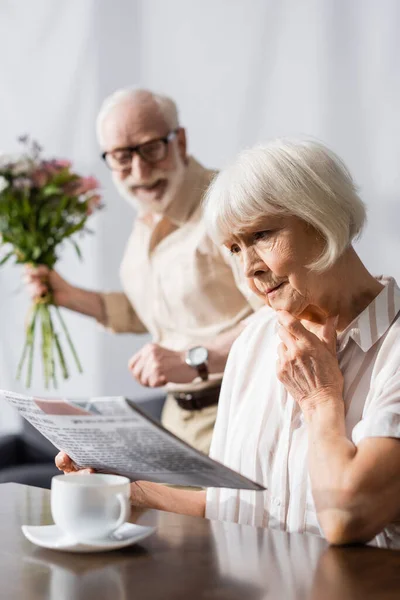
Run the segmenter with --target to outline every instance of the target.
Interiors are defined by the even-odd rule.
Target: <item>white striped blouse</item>
[[[253,317],[251,322],[233,345],[225,371],[210,455],[237,471],[267,487],[266,492],[257,492],[210,488],[207,493],[206,517],[211,518],[262,527],[270,527],[288,531],[321,534],[317,519],[307,467],[307,427],[300,409],[276,376],[277,349],[279,342],[276,313],[268,308],[263,308]],[[400,291],[393,278],[379,278],[385,287],[369,306],[338,336],[337,356],[344,379],[344,400],[346,408],[346,429],[348,437],[357,445],[364,437],[400,437],[400,317]],[[391,524],[374,541],[379,545],[392,547],[400,544],[400,524]]]

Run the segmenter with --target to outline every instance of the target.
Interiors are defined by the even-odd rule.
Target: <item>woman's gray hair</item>
[[[126,101],[149,103],[155,103],[158,107],[168,127],[172,130],[179,128],[179,120],[177,107],[175,102],[169,97],[152,92],[148,90],[132,87],[119,89],[105,99],[102,104],[96,120],[96,129],[98,141],[101,143],[101,131],[104,120],[114,107]]]
[[[282,215],[298,217],[315,228],[326,241],[326,247],[321,255],[309,268],[320,272],[332,266],[345,250],[361,232],[366,220],[366,209],[357,192],[356,186],[347,168],[339,157],[322,144],[314,141],[291,139],[277,139],[266,145],[244,150],[233,163],[217,175],[206,194],[204,201],[205,218],[212,237],[218,244],[226,241],[239,231],[249,228],[264,215]]]

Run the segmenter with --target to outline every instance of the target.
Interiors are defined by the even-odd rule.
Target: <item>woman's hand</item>
[[[299,404],[304,413],[310,411],[318,404],[330,400],[343,398],[343,378],[336,355],[336,318],[329,317],[323,325],[309,324],[311,331],[299,320],[286,311],[278,311],[278,320],[280,324],[278,334],[282,342],[278,348],[277,374],[279,379],[284,385],[288,392]]]
[[[69,456],[65,452],[61,451],[56,455],[55,461],[56,467],[60,470],[65,474],[91,474],[95,472],[95,470],[91,468],[87,468],[79,469]]]
[[[171,488],[162,484],[143,481],[135,481],[130,484],[130,501],[133,508],[150,508],[194,516],[199,516],[204,517],[205,511],[206,495],[204,491],[191,491]],[[64,472],[64,474],[91,474],[96,471],[91,468],[79,469],[76,465],[66,453],[62,451],[56,456],[55,461],[57,468]]]
[[[55,459],[55,463],[58,469],[62,471],[66,475],[72,474],[79,475],[95,474],[95,470],[91,468],[85,468],[79,469],[69,456],[65,452],[61,451],[57,455]],[[144,482],[134,482],[130,484],[131,492],[131,505],[138,508],[146,508],[145,499],[145,493],[141,485]]]

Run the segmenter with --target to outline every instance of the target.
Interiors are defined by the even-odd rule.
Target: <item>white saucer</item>
[[[33,543],[41,547],[56,550],[76,553],[103,552],[122,548],[141,541],[156,531],[154,527],[147,527],[129,523],[125,523],[114,532],[105,538],[99,539],[84,543],[80,543],[64,533],[57,525],[41,526],[33,526],[23,525],[21,528],[26,538]]]

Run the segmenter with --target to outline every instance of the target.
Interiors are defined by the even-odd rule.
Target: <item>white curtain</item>
[[[15,151],[17,134],[31,133],[51,155],[71,158],[80,171],[97,175],[102,181],[107,209],[93,220],[94,235],[83,241],[83,264],[66,248],[59,265],[60,273],[76,285],[97,289],[118,289],[118,266],[134,215],[114,191],[107,171],[99,161],[93,123],[103,97],[118,87],[139,84],[172,95],[180,106],[182,124],[187,127],[191,152],[207,166],[220,168],[242,148],[278,135],[308,134],[325,142],[345,159],[356,179],[369,211],[369,224],[358,247],[363,259],[372,272],[392,274],[400,280],[399,195],[400,139],[400,74],[398,69],[400,4],[397,0],[191,0],[72,0],[62,3],[46,0],[1,0],[0,11],[1,90],[0,95],[0,151]],[[61,385],[58,393],[74,395],[101,394],[147,394],[130,378],[126,368],[128,357],[146,341],[146,337],[116,336],[101,331],[92,320],[73,314],[65,315],[86,370]],[[25,389],[13,378],[23,341],[23,323],[28,305],[19,268],[9,265],[0,269],[0,388]],[[14,414],[1,406],[0,426],[3,430],[18,427]],[[32,390],[44,393],[38,362]]]

